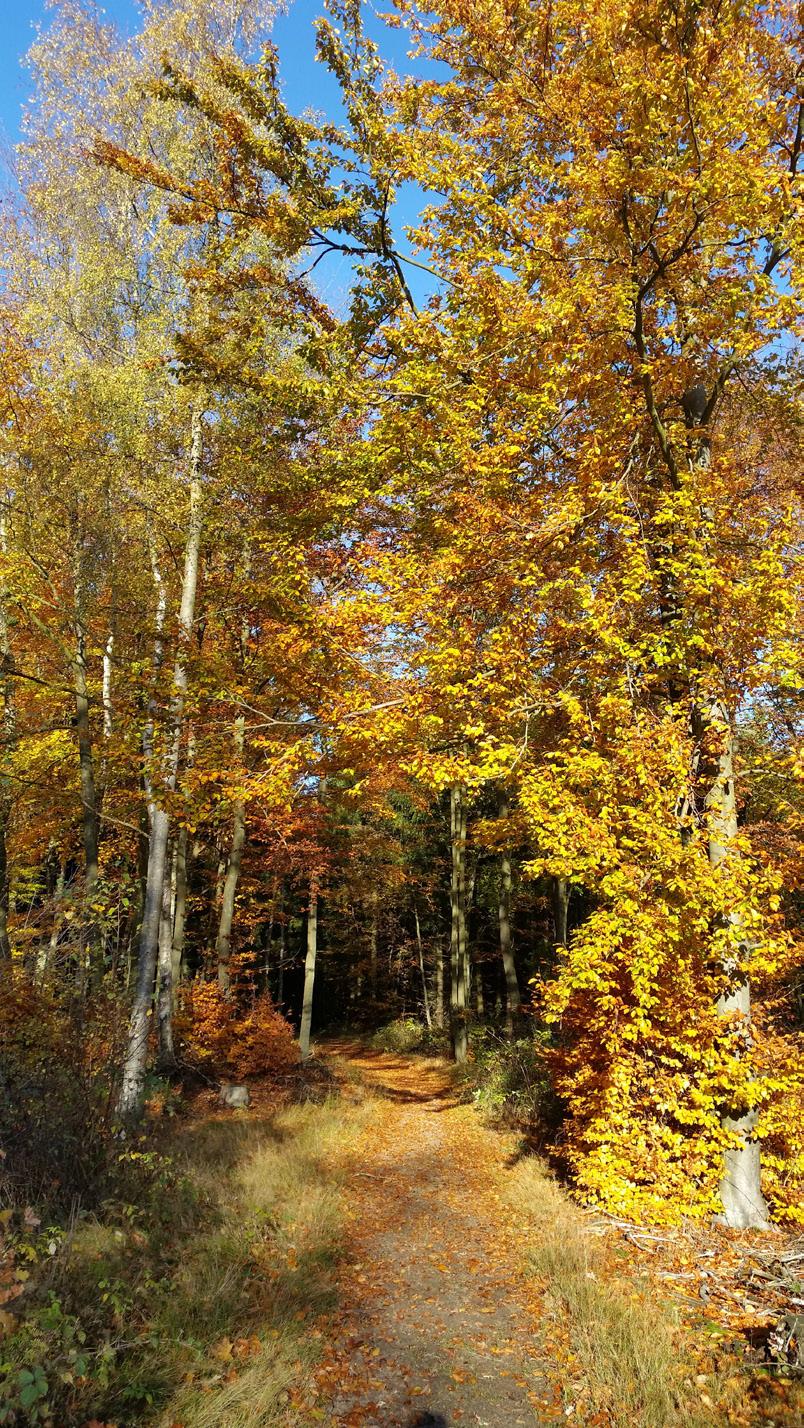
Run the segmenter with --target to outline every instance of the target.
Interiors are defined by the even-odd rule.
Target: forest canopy
[[[538,1069],[543,1136],[580,1199],[639,1222],[722,1214],[736,1228],[804,1218],[800,576],[801,553],[804,67],[800,7],[791,0],[430,0],[395,0],[395,68],[365,31],[359,0],[329,0],[316,27],[317,56],[341,91],[335,117],[287,105],[270,4],[148,0],[136,35],[124,37],[91,4],[62,0],[28,55],[35,88],[2,210],[0,501],[0,1018],[7,1044],[0,1080],[2,1138],[19,1148],[29,1077],[72,1055],[103,1133],[140,1117],[151,1070],[245,1077],[291,1062],[319,1033],[413,1023],[460,1063],[480,1057],[491,1036],[525,1045]]]

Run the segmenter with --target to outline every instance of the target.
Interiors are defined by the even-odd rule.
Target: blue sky
[[[293,0],[287,14],[278,18],[273,37],[279,45],[287,100],[294,109],[312,106],[325,109],[335,91],[328,77],[314,61],[313,21],[323,10],[323,0]],[[34,36],[36,24],[48,22],[46,0],[3,0],[3,44],[0,48],[0,131],[7,145],[18,139],[20,114],[29,86],[22,59]],[[365,8],[366,27],[372,36],[380,41],[385,55],[401,69],[406,65],[404,36],[398,31],[391,31],[378,20],[375,6],[367,4]],[[100,8],[125,31],[133,31],[139,22],[136,0],[106,0]]]
[[[292,0],[287,13],[277,20],[272,36],[279,48],[282,79],[287,103],[297,113],[309,107],[335,116],[338,88],[328,72],[315,62],[313,21],[323,10],[323,0]],[[21,110],[30,92],[30,82],[22,60],[34,37],[36,24],[48,24],[47,0],[0,0],[4,7],[3,44],[0,48],[0,150],[8,150],[19,139]],[[364,5],[364,20],[368,33],[380,44],[383,55],[402,73],[409,69],[404,32],[388,29],[378,18],[377,10],[387,8],[379,3]],[[327,271],[317,271],[322,296],[334,298],[348,281],[348,261],[331,258]],[[126,32],[133,32],[138,26],[137,0],[106,0],[100,8]],[[396,214],[396,227],[415,221],[420,200],[413,192],[401,194]],[[421,301],[433,287],[432,279],[410,267],[407,273],[416,298]]]

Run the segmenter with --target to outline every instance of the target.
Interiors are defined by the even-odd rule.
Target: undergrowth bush
[[[447,1038],[443,1031],[435,1027],[429,1028],[415,1017],[408,1016],[397,1018],[375,1032],[371,1039],[372,1046],[380,1050],[398,1053],[416,1052],[435,1055],[444,1053],[447,1048]]]
[[[113,1129],[117,1074],[126,1019],[119,1002],[107,992],[96,991],[91,1001],[62,995],[55,989],[35,986],[21,970],[7,971],[0,990],[0,1197],[7,1206],[28,1202],[58,1214],[76,1204],[94,1205],[112,1193],[121,1168],[121,1148]]]
[[[522,1128],[532,1135],[556,1123],[558,1112],[545,1061],[543,1041],[531,1035],[509,1040],[489,1028],[478,1028],[473,1032],[471,1041],[472,1057],[466,1068],[466,1083],[478,1108],[489,1120]]]
[[[234,987],[230,998],[225,997],[216,982],[198,980],[189,984],[185,992],[175,1029],[184,1059],[203,1070],[238,1080],[267,1075],[282,1075],[299,1062],[299,1053],[292,1029],[266,992],[253,998]]]
[[[25,1277],[21,1293],[11,1271],[0,1273],[0,1303],[5,1287],[12,1293],[0,1315],[0,1425],[9,1428],[84,1428],[93,1421],[125,1428],[182,1424],[184,1428],[213,1428],[218,1425],[258,1428],[285,1421],[284,1393],[299,1381],[317,1350],[311,1324],[334,1300],[333,1266],[339,1252],[342,1214],[341,1184],[349,1155],[351,1130],[336,1104],[286,1107],[269,1120],[189,1119],[171,1127],[172,1162],[162,1161],[148,1188],[130,1203],[110,1202],[94,1213],[78,1214],[65,1230],[42,1228],[31,1212],[0,1218],[0,1268],[13,1262]]]

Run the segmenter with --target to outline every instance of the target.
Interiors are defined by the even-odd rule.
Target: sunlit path
[[[339,1056],[386,1104],[365,1132],[351,1190],[350,1256],[341,1284],[344,1309],[338,1336],[322,1372],[334,1421],[345,1428],[397,1428],[414,1423],[512,1425],[553,1421],[542,1365],[545,1348],[538,1332],[532,1297],[520,1268],[522,1260],[500,1196],[507,1142],[481,1126],[471,1108],[458,1103],[450,1070],[442,1064],[371,1051],[355,1042],[328,1046],[326,1054]]]

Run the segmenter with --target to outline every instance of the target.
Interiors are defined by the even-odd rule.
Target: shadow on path
[[[443,1062],[382,1053],[350,1041],[327,1044],[323,1054],[336,1057],[377,1096],[376,1109],[362,1143],[351,1192],[350,1261],[341,1278],[342,1320],[320,1387],[335,1423],[347,1428],[461,1428],[513,1428],[552,1421],[538,1411],[544,1396],[543,1351],[533,1315],[532,1293],[520,1268],[522,1249],[500,1203],[506,1146],[457,1097],[452,1068]]]

